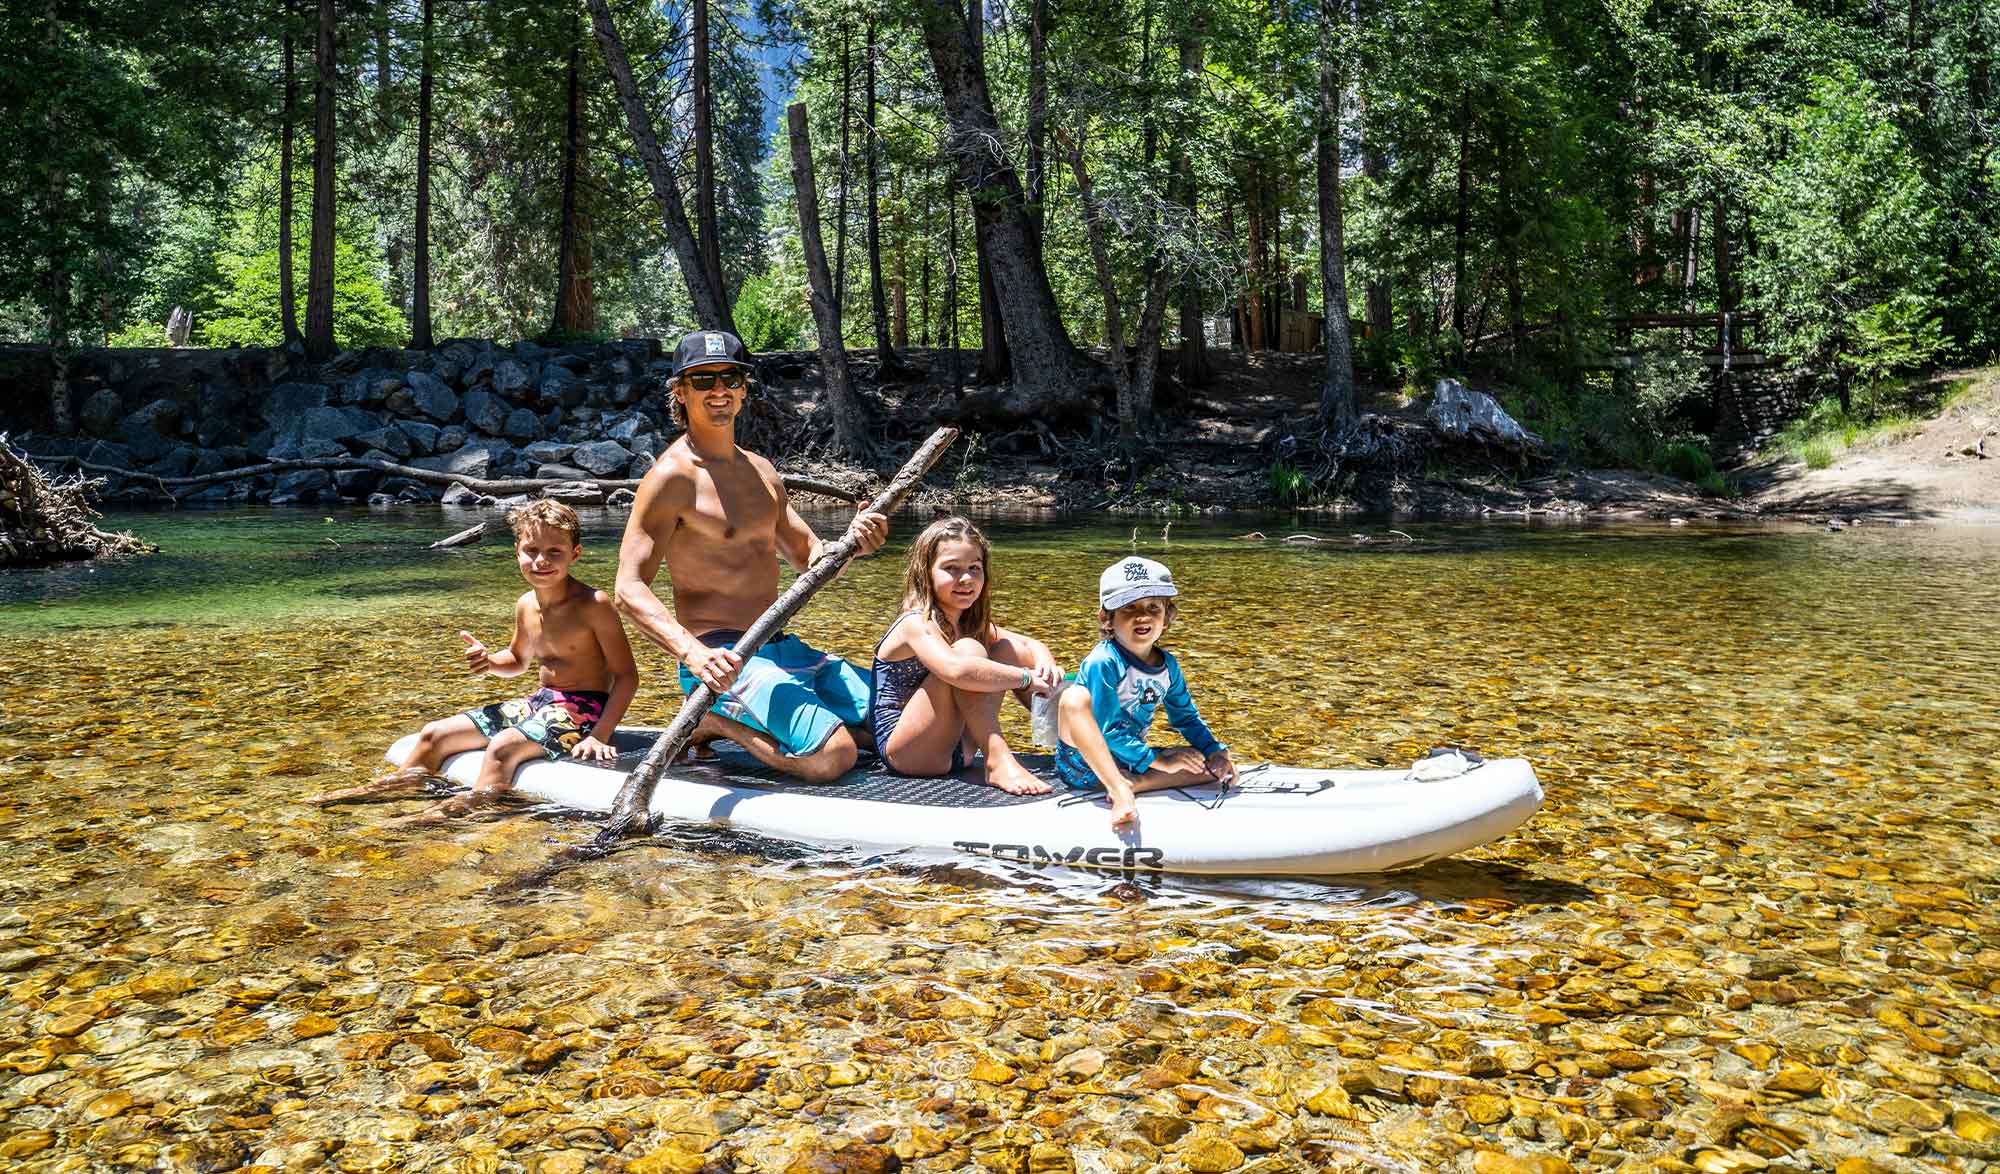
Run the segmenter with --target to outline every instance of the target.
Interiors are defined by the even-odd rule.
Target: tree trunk
[[[866,189],[867,242],[875,341],[878,362],[885,371],[901,365],[892,345],[881,254],[877,164],[876,52],[876,21],[871,17],[866,24],[864,161]]]
[[[1048,102],[1046,55],[1050,8],[1049,0],[1030,0],[1028,54],[1028,90],[1026,124],[1025,196],[1031,224],[1037,241],[1041,240],[1045,226],[1044,192]]]
[[[693,0],[692,14],[691,81],[692,90],[697,224],[707,279],[722,300],[728,301],[727,284],[721,267],[713,141],[713,99],[710,79],[709,0]]]
[[[934,263],[934,253],[931,247],[933,228],[932,206],[929,189],[926,185],[922,217],[924,248],[920,277],[919,307],[923,315],[919,344],[927,348],[933,345],[935,333],[934,326],[936,319],[932,301],[932,279]]]
[[[640,97],[623,44],[605,0],[586,0],[591,12],[596,39],[618,92],[636,148],[645,168],[701,327],[735,332],[731,307],[722,286],[711,282],[670,165],[655,134],[649,110]]]
[[[1207,353],[1200,286],[1196,267],[1189,264],[1181,277],[1179,316],[1180,343],[1177,374],[1182,384],[1191,388],[1205,387],[1210,380],[1211,370]],[[1200,79],[1204,69],[1204,48],[1199,26],[1190,19],[1179,42],[1182,100],[1191,102],[1199,92]],[[1177,148],[1174,167],[1179,201],[1186,212],[1188,228],[1191,233],[1198,222],[1198,200],[1197,183],[1187,146],[1184,140]],[[1183,130],[1183,140],[1190,136]]]
[[[1343,211],[1340,168],[1341,100],[1344,82],[1339,55],[1342,50],[1335,33],[1335,11],[1327,4],[1321,13],[1318,110],[1315,138],[1320,245],[1319,254],[1325,321],[1325,366],[1318,415],[1323,426],[1344,429],[1356,416],[1355,389],[1345,275]]]
[[[891,185],[892,218],[891,231],[894,242],[894,275],[890,281],[891,343],[898,351],[909,347],[909,284],[908,261],[909,244],[903,199],[903,182],[900,173],[892,174]]]
[[[844,455],[862,459],[870,450],[862,407],[852,387],[842,329],[840,300],[831,278],[822,241],[806,106],[795,102],[786,108],[793,176],[801,227],[801,237],[809,287],[809,298],[817,329],[820,363],[832,414],[837,445]]]
[[[1267,235],[1263,215],[1261,178],[1254,173],[1245,185],[1246,239],[1246,284],[1243,309],[1245,350],[1254,352],[1266,349],[1268,344],[1264,331],[1269,264],[1266,254]]]
[[[1080,113],[1075,137],[1066,143],[1066,157],[1074,175],[1087,241],[1103,307],[1104,333],[1115,392],[1115,408],[1120,446],[1128,458],[1136,456],[1139,445],[1139,419],[1133,394],[1134,384],[1124,340],[1120,297],[1101,215],[1084,158],[1085,120]]]
[[[70,350],[69,315],[71,288],[63,222],[66,216],[67,173],[58,163],[49,167],[45,207],[42,211],[50,246],[46,260],[47,322],[51,371],[49,404],[53,431],[62,436],[74,435],[76,428],[70,402],[69,375]],[[45,0],[45,36],[51,62],[61,60],[63,30],[56,0]],[[46,131],[51,142],[62,142],[61,102],[50,102]]]
[[[390,0],[378,0],[374,20],[376,68],[376,90],[380,141],[387,145],[393,134],[396,118],[391,88],[392,70]],[[404,239],[392,221],[383,225],[386,238],[385,256],[387,275],[385,292],[391,303],[401,310],[406,306],[403,272]]]
[[[1461,363],[1465,353],[1467,326],[1466,315],[1469,290],[1467,286],[1467,254],[1470,225],[1470,179],[1469,140],[1472,115],[1469,87],[1462,87],[1458,121],[1457,197],[1454,224],[1454,274],[1452,300],[1452,326],[1455,333],[1454,349]]]
[[[1025,199],[1017,175],[997,145],[1004,142],[967,20],[955,0],[925,0],[920,8],[926,44],[940,83],[948,125],[946,148],[972,198],[976,235],[983,243],[992,273],[999,319],[1004,323],[1015,372],[1011,386],[976,406],[979,413],[997,420],[1044,418],[1086,406],[1087,386],[1102,374],[1077,352],[1064,327],[1024,206]]]
[[[975,231],[974,245],[978,280],[981,347],[977,378],[980,383],[991,385],[1003,383],[1012,376],[1012,362],[992,271],[987,234]],[[969,0],[967,23],[973,66],[984,79],[984,32],[985,0]],[[1000,140],[995,138],[995,150]]]
[[[849,221],[848,200],[851,183],[850,149],[851,101],[853,88],[850,45],[851,32],[847,14],[844,9],[840,16],[840,140],[836,202],[833,278],[838,297],[844,301],[846,290],[846,246]]]
[[[423,31],[422,36],[414,227],[414,265],[412,303],[412,348],[426,350],[434,347],[430,303],[430,245],[429,236],[430,202],[431,126],[433,92],[432,36],[433,32],[433,0],[422,0]]]
[[[588,218],[579,205],[579,188],[583,163],[581,122],[584,115],[580,71],[581,44],[580,29],[574,28],[566,75],[566,119],[562,174],[562,195],[556,302],[552,323],[553,332],[577,334],[595,330],[594,298]]]
[[[333,291],[335,168],[335,136],[336,0],[318,0],[316,51],[314,178],[305,335],[307,354],[315,360],[324,360],[334,353]]]
[[[295,66],[296,16],[295,0],[283,0],[284,16],[283,52],[284,90],[281,137],[279,212],[279,275],[282,329],[285,343],[289,344],[302,338],[297,318],[293,255],[294,142],[297,114],[297,78]]]

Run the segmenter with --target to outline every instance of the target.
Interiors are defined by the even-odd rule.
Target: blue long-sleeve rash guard
[[[1145,741],[1156,712],[1163,704],[1171,727],[1205,757],[1224,748],[1203,721],[1189,693],[1177,659],[1163,648],[1161,665],[1146,665],[1112,639],[1106,638],[1087,655],[1078,669],[1077,683],[1090,691],[1093,713],[1114,758],[1127,770],[1138,774],[1150,768],[1158,755]]]

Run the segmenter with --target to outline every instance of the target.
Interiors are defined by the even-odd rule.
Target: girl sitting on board
[[[1026,705],[1033,695],[1052,696],[1062,681],[1060,669],[1045,644],[999,627],[990,614],[990,550],[982,533],[969,520],[954,516],[933,521],[917,538],[910,552],[901,612],[889,626],[875,652],[869,720],[881,758],[893,773],[927,777],[955,772],[983,751],[985,781],[1012,794],[1044,794],[1052,788],[1019,763],[1000,732],[998,710],[1008,692]]]

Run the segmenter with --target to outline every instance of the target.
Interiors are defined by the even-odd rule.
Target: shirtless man
[[[867,678],[844,659],[816,651],[794,636],[774,637],[746,661],[732,646],[779,595],[779,556],[801,573],[822,558],[826,548],[789,502],[782,480],[768,459],[736,447],[734,422],[747,394],[748,355],[739,339],[724,331],[700,331],[685,336],[677,347],[670,391],[674,415],[687,429],[655,462],[640,484],[621,546],[615,593],[616,607],[643,636],[679,659],[684,692],[706,683],[718,696],[696,733],[697,741],[729,737],[765,764],[810,782],[830,781],[854,766],[870,700]],[[881,513],[861,512],[847,528],[863,554],[881,548],[889,523]],[[651,588],[664,559],[672,583],[673,606],[670,612]]]

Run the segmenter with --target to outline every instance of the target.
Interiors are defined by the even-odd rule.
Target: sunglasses
[[[744,373],[737,371],[720,374],[690,374],[685,377],[692,388],[698,391],[712,390],[719,380],[724,388],[734,390],[744,388],[746,381]]]

